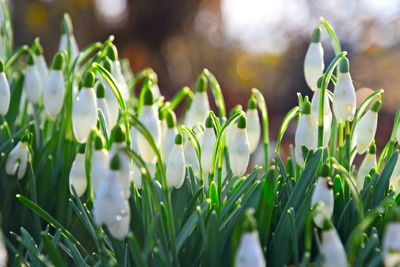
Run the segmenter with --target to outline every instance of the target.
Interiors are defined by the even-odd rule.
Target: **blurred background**
[[[216,76],[222,88],[228,108],[238,104],[246,105],[252,86],[264,92],[270,114],[271,136],[275,139],[282,119],[288,110],[297,104],[296,92],[312,96],[312,92],[307,87],[303,73],[303,61],[313,28],[318,24],[320,15],[325,17],[334,27],[344,50],[348,51],[351,64],[351,72],[356,88],[385,89],[378,127],[378,147],[388,140],[395,111],[400,100],[399,84],[400,78],[400,1],[396,0],[288,0],[282,1],[274,0],[114,0],[10,0],[14,22],[15,45],[30,44],[35,37],[39,36],[44,47],[47,60],[51,59],[58,46],[60,22],[64,12],[70,13],[74,26],[74,34],[81,49],[95,41],[103,41],[113,33],[121,57],[128,58],[133,71],[137,72],[145,67],[151,67],[158,73],[160,89],[167,98],[172,96],[184,85],[192,86],[197,76],[206,67]],[[325,32],[323,38],[326,67],[335,55]],[[294,137],[295,123],[289,127],[286,142]]]

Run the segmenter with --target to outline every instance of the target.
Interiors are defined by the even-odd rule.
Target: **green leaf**
[[[54,265],[55,266],[66,267],[67,265],[65,261],[63,259],[57,248],[54,246],[46,232],[42,232],[41,235],[41,240],[42,238],[44,248],[46,251],[50,260]]]

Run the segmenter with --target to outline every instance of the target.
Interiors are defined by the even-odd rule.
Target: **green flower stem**
[[[388,161],[390,158],[393,152],[394,146],[396,142],[396,136],[398,128],[400,124],[400,106],[398,106],[395,116],[392,131],[391,136],[389,141],[384,148],[379,158],[377,166],[377,170],[378,172],[381,170],[383,163],[384,160]]]
[[[345,140],[346,138],[345,149],[345,154],[346,156],[344,165],[348,171],[350,171],[351,165],[351,134],[350,125],[350,121],[346,120],[345,125],[346,125],[345,129],[346,133]]]
[[[320,20],[320,25],[324,26],[331,40],[332,45],[334,49],[336,55],[338,55],[342,52],[339,40],[333,28],[325,19],[326,18],[321,17]]]
[[[108,49],[114,40],[116,38],[112,35],[110,35],[107,39],[102,45],[101,51],[92,59],[92,63],[97,62],[101,59],[103,58],[107,55]]]
[[[71,67],[71,68],[68,69],[68,75],[70,75],[70,73],[74,73],[76,68],[80,66],[82,63],[87,61],[91,55],[101,48],[103,46],[101,43],[97,42],[90,45],[81,51],[77,57],[74,61]]]
[[[214,75],[207,69],[204,69],[203,72],[207,78],[214,97],[215,102],[218,109],[220,119],[226,117],[226,111],[225,104],[221,90],[220,86]]]
[[[179,105],[180,102],[184,100],[186,96],[193,96],[193,92],[191,91],[189,87],[184,87],[171,99],[169,107],[170,108],[173,110]]]
[[[331,131],[330,137],[331,135],[330,142],[330,148],[329,146],[330,155],[335,157],[337,156],[336,152],[337,152],[336,146],[337,148],[338,136],[338,124],[337,120],[335,116],[333,116]],[[339,158],[340,160],[340,157]]]
[[[338,126],[339,126],[338,131],[338,146],[339,144],[338,153],[338,157],[337,157],[340,163],[343,163],[343,158],[344,140],[344,123],[345,122],[341,121]]]
[[[87,198],[86,205],[90,211],[93,207],[93,203],[94,197],[92,184],[91,169],[92,163],[93,145],[95,137],[97,133],[97,129],[92,129],[89,136],[86,146],[85,161],[85,171],[87,183]]]
[[[290,110],[286,115],[284,118],[279,130],[276,147],[275,151],[277,156],[278,154],[279,156],[280,152],[281,142],[286,131],[290,123],[299,113],[299,106],[296,106]]]
[[[324,120],[324,106],[325,94],[327,90],[328,85],[334,70],[338,64],[341,59],[344,58],[347,53],[346,51],[339,53],[333,60],[328,67],[325,74],[324,75],[322,81],[320,96],[319,114],[318,123],[318,147],[322,147],[323,146],[323,142]]]
[[[27,45],[23,45],[14,52],[6,61],[4,67],[6,74],[8,71],[17,59],[24,53],[29,51],[29,47]]]
[[[129,91],[134,90],[135,87],[138,82],[144,78],[151,75],[155,74],[154,70],[151,68],[146,68],[134,75],[134,76],[128,83],[128,87]]]
[[[252,96],[256,97],[257,103],[262,116],[263,137],[264,151],[264,161],[265,169],[268,170],[269,168],[269,123],[268,112],[266,102],[264,97],[258,89],[254,88],[252,90]]]

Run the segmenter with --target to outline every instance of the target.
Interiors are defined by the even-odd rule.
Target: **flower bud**
[[[167,128],[166,128],[163,140],[162,141],[162,149],[163,159],[166,164],[167,161],[170,153],[175,141],[175,137],[177,133],[176,126],[176,119],[175,114],[172,110],[168,110],[167,114],[165,119]]]
[[[179,188],[183,185],[185,178],[185,160],[183,148],[183,139],[182,135],[178,132],[175,139],[175,144],[172,148],[171,152],[168,158],[166,168],[166,173],[168,186],[170,187],[174,186],[175,188]]]
[[[126,80],[125,79],[122,72],[120,63],[118,59],[118,53],[117,49],[115,45],[111,44],[108,50],[107,56],[109,57],[112,62],[112,74],[113,76],[116,80],[118,84],[118,88],[125,102],[129,100],[129,92]]]
[[[36,67],[40,77],[41,81],[45,81],[47,80],[48,70],[47,64],[45,59],[43,55],[43,48],[40,43],[40,39],[37,37],[36,37],[33,42],[32,46],[32,50],[34,53],[35,57]]]
[[[103,85],[105,89],[105,97],[109,111],[110,123],[112,129],[117,123],[119,114],[119,105],[117,100],[112,90],[109,85],[104,79],[100,73],[98,77],[100,81]],[[112,63],[107,57],[103,62],[103,67],[112,74]]]
[[[304,160],[302,154],[302,147],[303,145],[309,149],[315,149],[317,145],[317,138],[316,134],[317,132],[311,112],[311,105],[307,97],[303,103],[302,110],[300,120],[296,130],[295,137],[295,150],[296,160],[299,165],[303,164]]]
[[[95,141],[95,148],[92,155],[92,164],[91,169],[93,189],[95,195],[96,195],[105,176],[108,170],[109,162],[109,154],[107,150],[106,150],[104,146],[104,142],[105,142],[102,136],[98,135],[97,134]]]
[[[311,90],[315,91],[317,88],[317,82],[319,78],[323,73],[324,67],[324,52],[320,40],[321,30],[320,28],[316,28],[313,33],[311,42],[306,53],[304,64],[304,73],[306,81]]]
[[[185,116],[184,124],[191,128],[198,123],[204,123],[208,115],[210,108],[206,88],[207,90],[207,79],[204,75],[200,75],[197,81],[197,88],[192,100],[191,104]]]
[[[24,141],[19,141],[16,146],[12,149],[8,156],[5,166],[6,173],[9,175],[15,175],[17,172],[17,177],[18,179],[22,179],[25,175],[29,159],[30,159],[30,154],[28,146]]]
[[[334,207],[334,203],[333,188],[332,182],[329,176],[329,168],[327,165],[323,165],[321,171],[320,176],[317,181],[317,184],[314,190],[312,195],[311,206],[313,207],[318,204],[319,205],[314,216],[314,223],[320,228],[322,228],[325,219],[330,219],[332,215]]]
[[[382,254],[385,266],[399,266],[400,262],[400,219],[399,214],[398,207],[396,207],[393,214],[390,222],[386,226],[383,237],[382,246]]]
[[[216,138],[213,127],[213,121],[210,115],[208,117],[205,124],[206,127],[203,134],[201,141],[201,162],[203,171],[205,174],[207,177],[211,169],[212,159]]]
[[[325,93],[324,100],[324,118],[323,116],[324,122],[323,138],[324,144],[322,145],[326,146],[328,145],[330,137],[332,120],[332,114],[330,106],[329,99],[327,93]],[[314,93],[311,103],[311,114],[313,118],[314,122],[314,125],[318,126],[319,115],[320,93],[320,89],[316,89]],[[317,130],[318,130],[316,126],[315,129],[316,131],[315,136],[318,136]],[[319,81],[322,80],[322,75],[320,79]]]
[[[3,62],[0,59],[0,115],[6,115],[8,111],[10,103],[10,88],[6,75],[5,75]]]
[[[373,105],[370,110],[368,110],[360,120],[356,126],[355,132],[358,133],[354,136],[356,137],[357,153],[361,154],[365,153],[368,149],[376,133],[378,116],[378,112],[380,108],[381,103],[378,99]]]
[[[73,34],[73,28],[71,19],[69,15],[65,13],[63,19],[61,26],[61,36],[59,46],[59,50],[62,50],[71,51],[71,56],[70,54],[71,59],[75,59],[78,55],[79,53],[79,49],[75,38]]]
[[[329,224],[325,224],[322,233],[322,238],[321,253],[324,257],[322,266],[327,267],[348,267],[347,256],[345,250],[341,241],[336,231],[330,223]]]
[[[256,149],[259,143],[261,132],[260,122],[257,107],[257,103],[255,99],[256,98],[251,97],[248,104],[248,108],[246,112],[247,126],[247,131],[249,140],[250,148],[250,153],[253,153]]]
[[[79,197],[83,195],[86,190],[87,184],[87,182],[85,170],[85,146],[81,144],[79,151],[74,160],[70,171],[69,180],[70,187],[71,193],[72,195],[72,186],[74,187],[76,192]]]
[[[97,100],[96,98],[97,107],[102,111],[104,118],[107,130],[107,134],[109,135],[111,131],[111,123],[108,105],[105,98],[105,89],[102,83],[99,83],[97,86],[96,90]]]
[[[371,169],[375,169],[377,167],[376,148],[375,144],[373,143],[372,143],[369,149],[368,153],[363,160],[358,171],[357,178],[357,188],[359,191],[363,190],[365,177],[370,173]]]
[[[62,70],[64,60],[62,52],[58,52],[54,57],[50,72],[47,78],[44,89],[43,94],[43,100],[46,112],[50,117],[54,119],[59,113],[62,108],[64,101],[65,91],[64,76]]]
[[[349,71],[349,63],[348,59],[342,59],[339,63],[339,71],[333,97],[333,107],[334,113],[338,121],[345,121],[347,120],[352,121],[354,117],[356,110],[356,95],[355,91]]]
[[[231,140],[234,140],[234,142],[231,142],[228,147],[230,163],[231,168],[234,175],[240,176],[244,174],[247,168],[249,162],[250,154],[250,147],[246,127],[246,117],[242,116],[238,118],[236,130],[231,132],[232,135]]]
[[[36,104],[39,100],[41,96],[42,90],[42,85],[39,74],[36,67],[35,66],[35,62],[33,54],[29,54],[28,60],[28,64],[26,67],[25,72],[24,87],[24,91],[27,98],[31,103]]]

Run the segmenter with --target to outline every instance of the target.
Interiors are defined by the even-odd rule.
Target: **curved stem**
[[[334,49],[336,55],[338,55],[342,52],[339,40],[333,28],[329,23],[329,22],[324,19],[326,18],[321,17],[320,20],[320,25],[324,26],[331,40],[332,45]]]
[[[23,45],[14,52],[7,60],[4,67],[6,73],[9,69],[10,69],[14,62],[24,53],[29,51],[29,47],[27,45]]]

